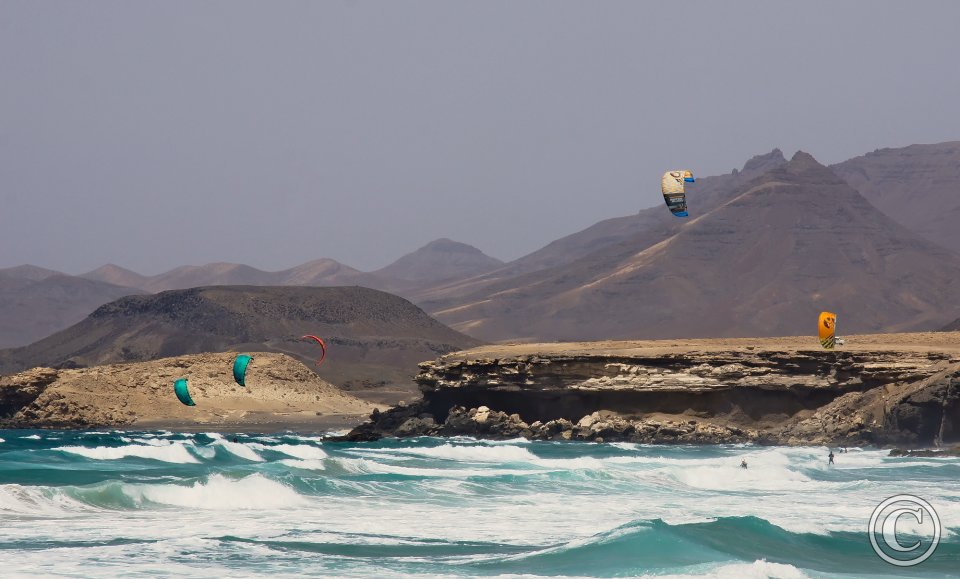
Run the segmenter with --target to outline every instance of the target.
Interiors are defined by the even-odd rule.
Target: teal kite
[[[236,357],[233,367],[233,375],[236,382],[241,386],[245,387],[245,374],[248,366],[253,359],[251,356],[245,354],[241,354]]]
[[[189,406],[195,406],[195,403],[192,399],[188,391],[188,386],[187,388],[188,381],[186,378],[176,379],[174,386],[174,392],[182,404]]]

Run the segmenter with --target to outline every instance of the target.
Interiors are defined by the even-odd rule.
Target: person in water
[[[742,459],[741,463],[740,464],[740,468],[745,469],[749,468],[748,467],[748,465],[745,459]]]
[[[834,456],[835,456],[832,450],[831,450],[828,456],[829,461],[828,464],[834,464]]]

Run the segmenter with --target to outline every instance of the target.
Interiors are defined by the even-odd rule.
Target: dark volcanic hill
[[[947,326],[943,327],[941,331],[960,331],[960,317],[949,324]]]
[[[856,189],[873,204],[893,219],[930,240],[949,249],[960,252],[960,154],[960,141],[935,144],[921,144],[900,148],[881,149],[832,166],[832,170]]]
[[[423,283],[435,282],[452,278],[465,278],[485,273],[502,265],[502,261],[487,255],[475,247],[448,239],[442,238],[431,242],[415,251],[401,257],[391,264],[373,273],[384,278]]]
[[[78,322],[96,308],[121,296],[143,293],[139,290],[66,275],[30,266],[0,270],[0,349],[25,345]]]
[[[80,323],[23,348],[0,351],[0,373],[8,373],[35,366],[83,366],[129,361],[142,361],[190,353],[235,351],[267,351],[287,353],[311,364],[320,354],[317,344],[299,339],[304,334],[317,334],[328,343],[328,356],[317,373],[326,380],[348,388],[389,385],[409,391],[419,362],[479,343],[437,322],[408,301],[390,294],[361,287],[282,287],[218,286],[161,292],[155,295],[129,296],[101,306]]]
[[[573,340],[627,338],[799,335],[813,332],[817,313],[826,308],[838,313],[841,333],[931,329],[960,314],[960,256],[937,246],[886,217],[846,183],[807,154],[800,152],[788,163],[744,185],[724,203],[702,216],[686,221],[676,232],[651,245],[643,236],[605,247],[570,264],[505,280],[435,313],[435,317],[462,331],[484,339]]]

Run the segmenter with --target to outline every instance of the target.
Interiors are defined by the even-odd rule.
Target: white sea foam
[[[605,469],[610,465],[616,463],[612,459],[617,457],[603,459],[592,457],[575,457],[573,458],[545,459],[537,458],[531,461],[533,465],[552,470],[592,470],[601,471]]]
[[[323,460],[313,459],[281,459],[279,463],[289,467],[305,470],[326,470],[326,465]]]
[[[500,440],[479,439],[468,436],[453,436],[446,439],[452,442],[463,443],[468,443],[478,445],[490,446],[513,445],[518,445],[531,444],[533,441],[522,437]],[[428,437],[416,437],[409,440],[416,440],[419,438],[430,438]]]
[[[701,572],[696,572],[688,574],[652,575],[641,575],[645,578],[670,579],[700,579],[707,577],[714,579],[805,579],[810,577],[799,569],[789,564],[772,563],[764,560],[759,560],[752,563],[732,563],[719,566],[708,566]]]
[[[342,467],[345,471],[358,474],[394,474],[408,476],[446,478],[489,477],[508,475],[522,475],[531,474],[532,471],[516,470],[495,467],[466,469],[462,468],[444,468],[410,467],[383,463],[362,458],[338,458],[333,460]]]
[[[301,441],[306,442],[322,442],[325,438],[322,436],[307,436],[303,435],[283,434],[281,438],[285,439]]]
[[[131,457],[149,459],[172,463],[195,463],[199,462],[195,456],[189,452],[188,447],[182,443],[172,442],[161,446],[145,445],[130,445],[119,447],[110,447],[100,446],[93,448],[78,446],[67,446],[54,449],[60,451],[85,457],[94,460],[116,460]]]
[[[0,513],[34,516],[43,515],[59,515],[70,512],[87,510],[87,506],[65,495],[58,490],[40,486],[24,486],[16,484],[0,485]]]
[[[255,510],[293,508],[306,505],[308,501],[291,488],[278,482],[271,480],[260,474],[254,474],[238,480],[228,478],[219,474],[213,474],[204,482],[198,481],[191,485],[169,484],[130,484],[122,486],[123,493],[138,503],[147,502],[164,505],[216,510]]]
[[[387,454],[399,453],[439,459],[452,460],[467,462],[526,462],[538,459],[529,449],[512,446],[460,445],[444,444],[436,447],[404,447],[389,449],[368,449],[369,452]]]
[[[320,448],[308,445],[295,445],[282,444],[270,447],[268,449],[278,452],[297,458],[306,459],[320,459],[325,458],[329,455]]]
[[[252,449],[243,443],[236,443],[222,439],[222,438],[217,440],[212,444],[222,447],[230,453],[241,458],[254,462],[262,462],[265,460]]]
[[[26,440],[40,440],[41,436],[34,434],[35,435],[30,435],[22,437],[21,438],[21,439]]]
[[[328,457],[327,453],[318,447],[310,445],[292,445],[286,444],[270,445],[266,445],[258,443],[249,443],[248,446],[259,451],[271,451],[302,459],[320,459]]]

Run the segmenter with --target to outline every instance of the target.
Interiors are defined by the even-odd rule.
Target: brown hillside
[[[686,222],[677,233],[653,245],[625,243],[601,250],[566,266],[518,278],[486,295],[475,295],[464,302],[434,313],[438,319],[472,335],[491,340],[571,339],[797,335],[812,332],[817,312],[827,308],[839,314],[841,332],[899,331],[935,328],[960,313],[960,256],[936,246],[882,214],[846,183],[802,151],[789,162],[744,186],[734,198],[710,212]]]
[[[403,292],[399,292],[430,312],[439,311],[465,301],[470,296],[480,297],[510,286],[518,276],[566,265],[599,251],[626,243],[633,249],[654,244],[676,233],[687,222],[663,210],[658,177],[651,182],[643,198],[648,201],[657,201],[657,205],[632,215],[604,220],[576,233],[561,238],[534,252],[484,274]],[[700,178],[690,188],[691,216],[701,215],[715,208],[735,194],[744,184],[768,171],[786,163],[781,151],[775,149],[769,153],[751,158],[740,171],[735,170],[729,174]]]
[[[431,242],[415,251],[401,257],[391,264],[372,273],[385,278],[422,283],[428,283],[453,278],[467,278],[487,272],[503,265],[502,261],[487,255],[473,246],[443,238]]]
[[[11,274],[0,274],[0,349],[26,345],[80,321],[97,307],[123,296],[142,293],[137,289],[60,274],[33,276],[32,271],[28,271],[28,277],[15,277]]]
[[[960,253],[960,152],[960,141],[935,144],[921,144],[892,149],[881,149],[830,167],[834,172],[845,180],[880,210],[909,229],[942,246]]]

